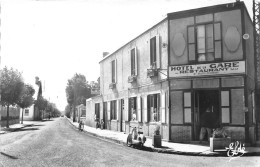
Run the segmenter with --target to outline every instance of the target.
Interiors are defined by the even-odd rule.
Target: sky
[[[1,4],[1,54],[1,61],[0,68],[7,67],[16,69],[22,73],[25,83],[31,84],[37,90],[39,89],[35,84],[35,77],[38,76],[44,85],[43,96],[53,102],[62,112],[67,104],[65,90],[68,79],[72,78],[75,73],[79,73],[84,75],[88,81],[96,81],[100,75],[99,62],[102,58],[102,53],[107,52],[112,53],[122,46],[165,18],[167,13],[233,2],[237,0],[0,0]],[[251,16],[252,16],[252,0],[246,0],[244,1]]]

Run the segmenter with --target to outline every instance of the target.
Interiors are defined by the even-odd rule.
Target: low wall
[[[11,107],[10,105],[9,110],[9,126],[14,124],[18,124],[20,120],[20,108]],[[2,106],[0,107],[1,117],[0,123],[2,128],[5,127],[6,127],[7,121],[7,108]]]
[[[15,119],[9,119],[9,126],[15,124],[19,124],[20,122],[19,118]],[[2,129],[4,127],[6,127],[7,121],[8,120],[2,120],[0,121]]]

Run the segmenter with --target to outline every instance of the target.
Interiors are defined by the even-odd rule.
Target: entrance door
[[[107,102],[103,102],[103,117],[104,125],[104,129],[106,129],[107,125],[107,119],[106,115],[107,111]]]
[[[120,102],[120,132],[124,131],[123,130],[122,126],[123,126],[122,122],[123,120],[124,106],[124,99],[121,99]]]
[[[219,95],[219,91],[217,90],[199,90],[194,92],[194,115],[193,120],[194,124],[193,125],[193,132],[194,140],[199,140],[201,125],[200,125],[202,120],[201,119],[202,115],[205,113],[206,109],[206,108],[210,108],[210,111],[214,113],[215,117],[214,115],[215,121],[214,119],[214,124],[218,122],[219,122],[220,108]]]

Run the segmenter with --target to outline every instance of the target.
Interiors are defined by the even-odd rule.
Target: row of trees
[[[24,82],[21,72],[12,68],[8,69],[9,68],[5,67],[0,71],[0,95],[1,93],[0,104],[3,106],[7,107],[7,122],[6,127],[9,128],[9,107],[12,106],[18,106],[24,110],[24,109],[29,107],[33,104],[36,104],[40,109],[44,109],[48,108],[47,106],[51,104],[46,99],[42,98],[35,101],[33,97],[35,93],[35,92],[34,88],[30,85],[25,83]],[[53,108],[52,107],[52,111],[54,111],[56,107],[52,104]],[[23,114],[22,116],[22,124],[23,122]]]
[[[81,74],[76,73],[70,80],[69,78],[67,84],[65,92],[66,91],[67,102],[68,104],[65,109],[65,115],[68,117],[72,116],[69,114],[73,112],[73,121],[75,121],[75,114],[76,106],[82,104],[86,105],[86,99],[87,99],[93,96],[91,93],[91,89],[94,87],[96,87],[100,84],[93,82],[89,82],[87,81],[85,76]]]

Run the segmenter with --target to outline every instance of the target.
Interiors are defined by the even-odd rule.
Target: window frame
[[[130,55],[131,69],[131,76],[137,76],[137,48],[135,47],[130,50]]]
[[[192,100],[192,92],[190,91],[183,91],[183,124],[191,124],[193,122],[192,117],[192,105],[193,107]],[[186,100],[185,102],[185,94],[189,94],[190,96],[190,101],[189,103],[191,104],[187,105],[185,104]],[[186,122],[186,109],[189,109],[190,111],[190,121],[188,122]]]
[[[158,62],[157,57],[157,36],[153,36],[155,37],[150,38],[150,66],[155,67],[157,66],[157,60]]]
[[[117,60],[115,59],[111,61],[111,83],[116,83],[117,81]]]
[[[188,25],[187,28],[187,38],[188,55],[188,59],[190,63],[195,63],[202,64],[207,63],[218,62],[222,60],[223,58],[223,47],[222,26],[222,22],[220,21],[214,22],[210,21],[212,22],[198,23],[200,24]],[[204,26],[205,28],[205,56],[208,52],[209,53],[213,54],[213,58],[215,58],[211,61],[200,61],[198,60],[199,56],[198,49],[198,27],[200,26]],[[213,51],[209,52],[207,50],[207,45],[206,38],[207,40],[206,33],[207,35],[206,26],[209,25],[212,24],[213,44],[212,42],[213,47]],[[217,33],[215,29],[216,29],[217,25],[219,25],[219,39],[216,39],[216,35]],[[192,26],[193,28],[193,34],[189,34],[189,30]],[[195,53],[192,53],[192,50],[190,49],[193,44],[194,49],[193,47]],[[194,41],[190,41],[190,35],[194,35],[192,36],[193,40]],[[194,54],[194,61],[193,58],[192,60],[190,55],[191,55]],[[219,48],[215,48],[217,47],[217,43],[219,43]],[[216,57],[217,53],[220,54],[219,57]],[[217,52],[218,51],[220,52]]]
[[[29,109],[25,109],[24,112],[24,116],[29,116]]]
[[[154,93],[156,94],[151,94],[147,96],[147,106],[148,120],[149,118],[148,122],[161,122],[161,103],[160,105],[161,101],[160,102],[161,98],[161,94],[159,93]],[[156,112],[154,112],[154,108],[156,108]],[[155,116],[154,115],[156,114],[156,119],[154,119]],[[156,95],[156,99],[155,97]]]
[[[128,106],[129,114],[129,120],[132,121],[138,121],[138,113],[137,108],[138,110],[137,105],[137,97],[131,97],[128,99],[129,107]],[[134,112],[132,111],[135,111],[135,120],[134,118],[134,114],[133,116]],[[132,106],[133,104],[133,108]]]
[[[231,101],[232,103],[231,98],[231,90],[229,89],[222,89],[220,92],[220,100],[221,98],[220,103],[220,110],[221,108],[220,113],[221,118],[220,121],[221,119],[221,124],[226,125],[232,124],[231,123],[232,119],[232,115],[230,114],[232,114],[231,107],[232,106]],[[221,109],[228,109],[229,111],[229,122],[223,122],[223,113],[222,115],[223,110]],[[228,92],[228,97],[229,95],[228,100],[228,105],[224,105],[223,107],[222,103],[222,99],[223,101],[222,96],[222,92]]]

